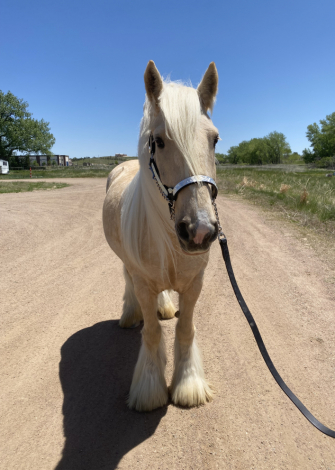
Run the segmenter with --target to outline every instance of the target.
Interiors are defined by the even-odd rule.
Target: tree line
[[[272,163],[273,164],[277,164],[282,162],[284,157],[289,156],[292,152],[284,134],[275,131],[262,138],[254,138],[248,141],[242,141],[239,145],[230,147],[226,155],[222,154],[216,154],[216,156],[220,162],[224,162],[233,164],[242,163],[253,165],[260,165]]]
[[[0,159],[8,160],[11,166],[29,166],[29,154],[36,154],[52,155],[51,149],[55,143],[55,139],[50,130],[49,123],[43,120],[36,120],[28,110],[28,103],[16,97],[9,91],[5,94],[0,89]],[[297,161],[300,157],[296,152],[292,152],[289,144],[284,134],[274,131],[262,138],[254,138],[248,141],[243,141],[239,144],[231,147],[226,154],[215,153],[219,163],[229,163],[233,164],[242,163],[253,165],[274,164]],[[320,120],[320,125],[314,123],[308,126],[306,134],[307,138],[310,142],[310,148],[303,149],[302,156],[305,163],[321,167],[335,167],[335,112],[326,116],[325,120]]]
[[[301,156],[296,152],[292,152],[289,144],[284,134],[276,131],[270,133],[266,136],[262,138],[254,138],[248,141],[242,141],[239,145],[230,147],[227,154],[216,153],[216,157],[220,163],[226,163],[235,164],[242,163],[252,165],[275,164],[288,162],[290,163],[299,161],[302,158],[305,163],[318,167],[335,167],[335,112],[326,116],[326,119],[320,121],[320,126],[315,123],[308,126],[306,135],[311,144],[311,148],[304,149]]]
[[[307,148],[303,150],[303,158],[306,164],[313,164],[318,167],[325,167],[323,168],[331,167],[335,168],[335,112],[326,116],[325,120],[320,120],[320,127],[316,122],[307,127],[306,135],[311,144],[311,149]]]

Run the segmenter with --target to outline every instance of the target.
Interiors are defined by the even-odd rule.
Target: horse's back
[[[138,160],[131,160],[120,164],[111,171],[107,178],[106,195],[103,208],[103,223],[106,239],[113,251],[122,259],[121,224],[121,200],[123,192],[133,179],[139,170],[139,164]]]

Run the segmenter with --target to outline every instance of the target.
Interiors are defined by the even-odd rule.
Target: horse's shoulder
[[[133,178],[139,169],[139,162],[136,158],[136,160],[132,160],[123,162],[114,168],[109,174],[107,180],[106,191],[107,193],[109,189],[114,182],[119,179],[124,179],[128,180]]]

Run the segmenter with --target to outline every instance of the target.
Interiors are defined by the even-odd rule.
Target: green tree
[[[227,155],[226,155],[222,153],[215,153],[215,157],[216,157],[220,164],[227,163],[228,159],[227,161]]]
[[[291,154],[292,155],[284,156],[284,163],[293,164],[298,164],[302,163],[302,156],[296,151]]]
[[[285,134],[274,131],[270,133],[264,138],[266,142],[268,149],[268,163],[277,164],[281,163],[283,161],[283,157],[287,157],[291,154],[291,150],[290,146],[286,140]]]
[[[302,153],[303,159],[306,164],[310,164],[314,162],[316,159],[316,157],[314,153],[311,149],[306,149],[308,148],[304,149]]]
[[[261,165],[267,163],[268,159],[268,148],[266,142],[264,138],[253,138],[247,143],[247,147],[245,149],[245,154],[244,161],[252,165]]]
[[[16,97],[9,91],[5,95],[0,89],[0,158],[7,160],[14,161],[16,152],[23,154],[35,153],[51,154],[50,150],[55,142],[55,137],[50,133],[49,123],[42,119],[39,121],[30,117],[33,115],[27,110],[28,103]]]
[[[260,165],[270,163],[280,163],[283,159],[288,157],[291,153],[291,149],[286,140],[284,134],[275,131],[262,138],[254,138],[249,141],[243,141],[237,146],[233,146],[229,149],[227,158],[230,163],[235,163],[243,162],[252,165]]]
[[[316,123],[308,125],[306,135],[311,144],[312,149],[304,149],[303,156],[305,163],[310,163],[317,162],[323,159],[328,159],[330,162],[335,156],[335,112],[326,116],[325,120],[320,120],[320,126]]]
[[[240,153],[238,149],[238,146],[231,146],[227,153],[227,158],[228,162],[232,164],[236,164],[239,163],[240,159]]]

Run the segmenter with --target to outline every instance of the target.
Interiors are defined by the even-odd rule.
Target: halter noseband
[[[174,207],[176,199],[180,190],[189,185],[194,184],[200,182],[206,183],[211,185],[212,191],[212,202],[214,202],[216,198],[218,193],[218,189],[216,183],[211,177],[203,175],[197,175],[189,177],[183,180],[173,187],[169,187],[163,184],[161,180],[158,168],[154,159],[155,149],[155,141],[152,134],[150,134],[149,139],[149,147],[150,155],[149,169],[152,171],[153,177],[161,194],[168,203],[170,212],[171,220],[174,220],[174,214],[175,216]]]

